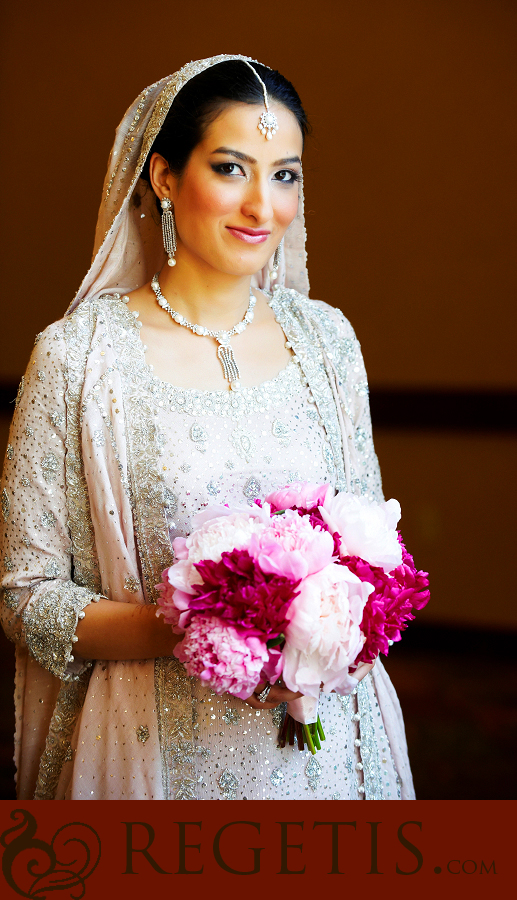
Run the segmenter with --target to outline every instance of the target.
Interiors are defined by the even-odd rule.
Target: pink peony
[[[394,499],[384,502],[371,502],[366,498],[340,491],[335,497],[328,496],[320,509],[321,515],[332,533],[338,532],[341,539],[341,555],[346,556],[357,556],[365,560],[373,566],[381,567],[385,572],[389,572],[402,563],[402,555],[396,528],[401,515],[400,504]]]
[[[274,511],[296,508],[302,508],[308,510],[323,504],[326,496],[328,492],[334,493],[333,489],[327,484],[317,484],[302,482],[293,482],[293,483],[281,489],[274,491],[267,495],[266,500],[271,506]]]
[[[314,527],[308,518],[300,516],[297,512],[287,510],[281,515],[275,515],[270,518],[268,526],[263,530],[252,535],[249,546],[249,552],[257,561],[264,572],[277,574],[296,581],[325,568],[331,561],[334,551],[334,543],[332,537],[326,528]]]
[[[305,579],[300,586],[300,593],[293,601],[288,611],[289,624],[285,632],[284,661],[283,678],[288,688],[318,698],[322,682],[324,691],[336,690],[341,693],[349,693],[358,682],[347,674],[365,642],[360,627],[364,608],[372,589],[371,585],[364,583],[344,566],[332,563],[322,571]]]
[[[263,667],[269,663],[269,652],[264,643],[256,637],[250,636],[214,617],[194,617],[184,638],[174,649],[175,656],[184,664],[188,674],[198,677],[218,694],[228,692],[241,699],[245,699],[251,695],[259,682]]]

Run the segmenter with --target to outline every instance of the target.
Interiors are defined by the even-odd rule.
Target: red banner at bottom
[[[316,889],[318,898],[356,891],[358,899],[371,889],[396,891],[399,898],[417,894],[445,897],[468,893],[469,899],[509,887],[515,882],[513,842],[515,803],[498,801],[334,802],[323,801],[225,802],[68,802],[1,802],[0,807],[0,837],[3,879],[1,897],[80,898],[103,900],[118,890],[128,900],[203,891],[211,898],[242,890],[249,897],[262,896],[269,890],[304,897]]]

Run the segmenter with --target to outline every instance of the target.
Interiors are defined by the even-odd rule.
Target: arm
[[[182,639],[183,635],[173,634],[171,627],[165,623],[163,616],[158,616],[156,606],[119,603],[102,598],[97,603],[88,607],[76,630],[77,641],[75,648],[83,657],[110,660],[143,659],[172,656],[175,645]]]
[[[65,348],[60,323],[55,323],[40,336],[21,385],[11,428],[1,488],[3,526],[1,534],[2,546],[0,553],[2,598],[1,609],[2,623],[8,637],[26,647],[39,664],[63,680],[75,680],[94,658],[123,659],[170,655],[177,639],[161,619],[156,619],[156,607],[135,607],[131,604],[115,603],[100,598],[95,591],[76,583],[73,577],[65,483],[65,455],[66,421],[64,368]]]

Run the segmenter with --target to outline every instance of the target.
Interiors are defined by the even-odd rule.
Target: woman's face
[[[256,126],[264,108],[258,105],[236,103],[227,106],[207,128],[202,140],[195,148],[180,179],[167,173],[165,179],[174,203],[178,240],[178,265],[183,261],[236,276],[250,275],[262,268],[271,257],[298,210],[298,183],[301,177],[302,133],[294,115],[280,104],[271,104],[279,125],[277,134],[267,141]]]

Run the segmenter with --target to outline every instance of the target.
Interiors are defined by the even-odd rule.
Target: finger
[[[362,663],[356,670],[350,674],[359,681],[360,681],[370,672],[374,665],[374,663]]]
[[[273,709],[283,702],[288,702],[292,700],[297,699],[304,695],[299,692],[293,692],[284,687],[278,687],[276,686],[272,688],[265,701],[260,701],[257,696],[257,691],[244,701],[253,708],[258,709]]]

